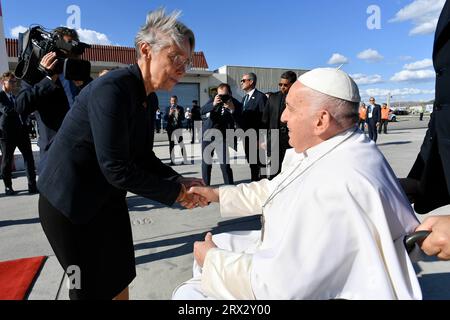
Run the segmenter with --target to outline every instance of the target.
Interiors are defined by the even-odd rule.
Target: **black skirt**
[[[50,204],[46,198],[41,195],[39,201],[39,213],[41,224],[46,235],[59,262],[69,277],[69,295],[71,300],[111,300],[123,291],[133,280],[136,276],[134,248],[130,221],[126,199],[117,199],[107,204],[91,222],[81,225],[74,224],[65,216]]]

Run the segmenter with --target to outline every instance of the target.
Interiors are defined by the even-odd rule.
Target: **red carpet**
[[[46,257],[42,256],[43,257],[37,257],[4,262],[0,262],[0,300],[24,300],[44,262],[45,262]]]

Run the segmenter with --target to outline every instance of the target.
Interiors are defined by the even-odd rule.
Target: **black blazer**
[[[379,104],[375,104],[375,106],[372,111],[372,119],[374,122],[375,123],[380,123],[381,121],[381,107]],[[367,115],[366,120],[367,124],[370,120],[368,117],[369,112],[367,110]],[[367,107],[368,109],[370,105],[368,105]]]
[[[420,153],[408,177],[418,180],[420,180],[420,194],[415,203],[415,210],[419,213],[426,213],[445,205],[450,204],[450,89],[450,2],[447,0],[440,17],[436,31],[433,54],[433,60],[436,73],[436,88],[434,108],[424,142],[423,142]]]
[[[23,118],[15,111],[13,103],[9,100],[8,95],[4,91],[0,91],[0,139],[12,139],[17,138],[21,135],[27,131],[23,124],[26,123],[25,119]]]
[[[202,120],[201,113],[201,107],[199,106],[193,106],[191,111],[192,115],[192,120],[195,121],[200,121]]]
[[[259,130],[265,128],[262,120],[262,117],[267,99],[266,95],[256,89],[254,93],[247,104],[247,106],[243,109],[242,118],[238,126],[244,130],[253,129]],[[243,98],[242,105],[243,105],[244,100]]]
[[[269,155],[271,152],[271,143],[272,139],[271,134],[271,129],[280,129],[279,136],[280,148],[284,148],[286,149],[291,148],[289,144],[289,138],[287,125],[281,122],[281,117],[286,107],[286,97],[280,90],[279,92],[272,94],[267,101],[263,114],[262,119],[263,124],[265,128],[269,129],[268,134],[268,140],[267,144]]]
[[[21,89],[16,99],[16,110],[19,114],[28,115],[35,112],[39,130],[39,137],[38,144],[41,150],[44,151],[53,139],[60,127],[66,115],[70,108],[63,86],[59,80],[55,83],[51,80],[45,77],[40,82],[33,86],[23,81]]]
[[[181,176],[160,161],[153,152],[155,114],[158,106],[157,94],[152,94],[147,97],[140,70],[137,64],[129,67],[113,71],[93,82],[81,92],[67,116],[48,153],[48,158],[38,181],[38,187],[41,194],[49,200],[52,205],[75,223],[86,223],[92,219],[106,203],[118,197],[125,198],[128,191],[167,205],[172,205],[178,196],[182,185],[175,181]]]
[[[183,122],[185,118],[185,112],[183,107],[178,105],[176,107],[178,111],[178,117],[176,121],[175,118],[175,114],[170,115],[170,106],[166,108],[166,112],[164,117],[167,122],[167,124],[166,128],[167,132],[172,132],[178,129],[183,128]]]
[[[450,108],[450,92],[449,88],[450,80],[450,59],[449,55],[450,51],[450,2],[447,0],[439,20],[435,36],[435,39],[433,51],[433,61],[436,74],[436,93],[435,106],[438,111],[444,108]]]

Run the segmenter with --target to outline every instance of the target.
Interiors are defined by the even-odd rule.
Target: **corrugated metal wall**
[[[6,46],[8,57],[17,57],[18,53],[18,40],[10,39],[6,39]]]
[[[135,63],[137,59],[136,52],[133,48],[120,47],[110,46],[92,45],[92,47],[87,49],[83,55],[82,58],[86,60],[93,61],[100,61],[115,62],[125,64],[131,64]]]

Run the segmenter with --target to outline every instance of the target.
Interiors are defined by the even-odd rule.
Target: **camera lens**
[[[228,95],[219,95],[219,96],[222,101],[222,102],[226,103],[232,98]]]

